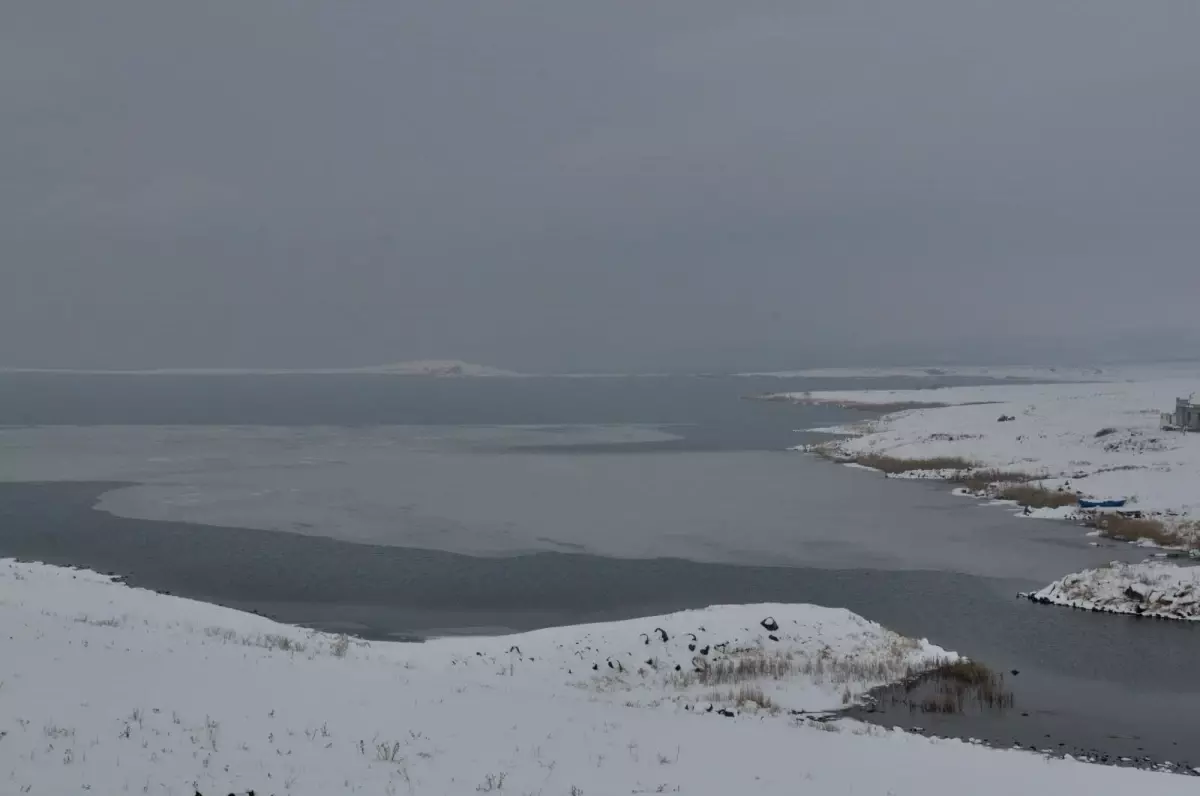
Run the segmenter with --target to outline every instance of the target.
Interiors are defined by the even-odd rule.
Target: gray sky
[[[6,0],[0,23],[0,365],[76,367],[216,366],[349,366],[417,358],[452,357],[526,369],[777,367],[955,356],[981,360],[1157,345],[1164,333],[1185,332],[1191,354],[1200,335],[1200,6],[1195,0],[947,0],[940,2],[641,0],[501,2],[271,0],[187,3]]]

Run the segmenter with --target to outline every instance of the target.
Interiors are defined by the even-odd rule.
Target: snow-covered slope
[[[556,629],[500,638],[452,638],[420,645],[362,642],[285,627],[260,617],[129,588],[93,573],[0,560],[0,792],[18,794],[294,794],[541,793],[548,794],[687,793],[960,794],[966,782],[972,794],[1194,793],[1190,778],[1099,767],[916,737],[843,721],[822,730],[787,710],[833,708],[871,684],[947,653],[926,643],[905,640],[844,610],[782,605],[720,607],[634,621]]]

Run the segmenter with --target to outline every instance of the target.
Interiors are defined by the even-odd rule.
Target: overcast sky
[[[351,366],[420,358],[458,358],[523,369],[761,368],[925,358],[1006,359],[1052,350],[1072,353],[1180,331],[1194,354],[1200,333],[1200,8],[1196,0],[782,1],[351,0],[161,2],[5,0],[0,27],[0,365],[75,367],[228,366]]]

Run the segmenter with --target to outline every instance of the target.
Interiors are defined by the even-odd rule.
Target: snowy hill
[[[949,654],[927,643],[905,639],[847,611],[802,605],[726,606],[625,622],[551,629],[509,637],[445,639],[424,644],[370,643],[283,626],[258,616],[127,587],[95,573],[0,560],[0,792],[18,794],[323,795],[335,793],[414,794],[845,793],[911,795],[970,794],[1179,794],[1195,792],[1191,778],[1096,766],[913,736],[847,721],[819,725],[789,711],[834,709],[872,685]]]

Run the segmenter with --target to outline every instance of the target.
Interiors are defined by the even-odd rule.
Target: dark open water
[[[882,479],[779,450],[814,437],[795,431],[861,417],[841,410],[746,401],[743,396],[767,390],[845,388],[854,384],[721,378],[431,380],[362,376],[114,377],[0,374],[0,445],[0,541],[0,554],[123,573],[135,584],[259,612],[287,621],[385,639],[458,632],[518,630],[729,602],[798,601],[844,606],[906,634],[918,635],[1008,671],[1018,707],[1004,718],[888,715],[887,722],[1029,746],[1200,762],[1200,685],[1193,672],[1200,650],[1199,628],[1033,606],[1013,594],[1084,566],[1139,553],[1122,548],[1096,550],[1071,526],[1027,521],[950,496],[934,486]]]

